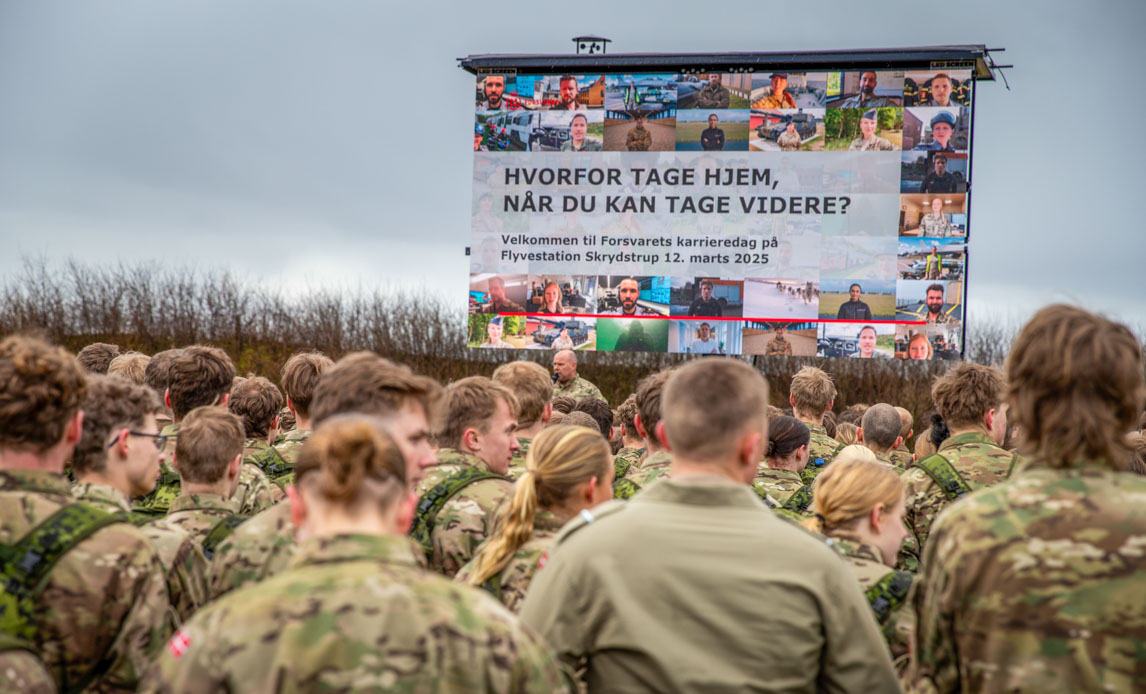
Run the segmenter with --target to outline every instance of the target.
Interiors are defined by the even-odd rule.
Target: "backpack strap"
[[[237,528],[247,520],[246,516],[230,515],[217,520],[209,529],[201,544],[205,557],[211,561],[216,550],[223,541]]]
[[[294,482],[294,465],[283,458],[280,452],[273,447],[269,447],[248,458],[263,471],[269,479],[282,488]]]
[[[805,484],[793,493],[781,506],[785,509],[799,513],[805,512],[811,506],[812,500],[812,485]]]
[[[76,502],[62,507],[31,530],[14,545],[0,545],[0,567],[3,583],[0,587],[0,631],[28,641],[34,641],[36,626],[35,609],[37,600],[44,589],[54,567],[65,554],[99,530],[109,525],[124,522],[123,514],[108,513],[91,504]]]
[[[943,455],[936,453],[917,462],[915,466],[921,468],[939,487],[949,500],[955,500],[971,492],[972,489],[948,459]]]
[[[641,490],[641,486],[627,478],[614,479],[613,488],[613,495],[615,499],[628,499],[632,497]]]
[[[450,499],[463,489],[476,482],[487,479],[508,480],[501,475],[471,465],[467,465],[423,494],[417,505],[410,535],[422,548],[427,558],[433,556],[432,531],[435,526],[438,513]]]
[[[865,595],[879,623],[884,624],[891,613],[905,601],[913,581],[913,574],[902,571],[891,571],[865,591]]]

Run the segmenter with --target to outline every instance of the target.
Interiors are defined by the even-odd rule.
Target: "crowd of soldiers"
[[[196,344],[147,356],[97,342],[75,356],[35,336],[11,335],[0,345],[0,692],[603,692],[1125,692],[1146,690],[1146,504],[1141,413],[1146,397],[1141,346],[1128,328],[1077,308],[1053,305],[1037,313],[1016,338],[1003,370],[961,362],[933,381],[933,413],[914,413],[886,402],[837,407],[835,383],[821,368],[805,366],[790,381],[785,410],[772,405],[765,376],[738,358],[699,358],[647,376],[614,409],[578,371],[575,352],[557,352],[552,371],[526,359],[444,385],[374,353],[357,351],[334,361],[316,351],[295,354],[278,380],[237,376],[231,359],[220,349]]]

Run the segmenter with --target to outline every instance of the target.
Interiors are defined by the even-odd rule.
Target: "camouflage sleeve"
[[[202,613],[174,634],[147,673],[138,690],[138,694],[212,694],[228,690],[226,679],[218,664],[223,661],[221,655],[212,652],[213,641],[207,637],[208,630],[202,626],[215,616],[218,611]]]
[[[955,650],[956,639],[950,614],[941,603],[941,596],[947,592],[950,577],[941,555],[937,548],[944,541],[938,533],[924,551],[923,571],[914,582],[909,599],[911,615],[915,623],[910,639],[909,662],[903,683],[905,691],[912,694],[961,691],[958,660]]]
[[[208,563],[198,543],[187,537],[185,542],[181,545],[173,563],[167,574],[167,581],[173,608],[181,623],[186,621],[199,609],[209,603],[208,585],[207,581]]]
[[[214,600],[243,586],[260,581],[283,570],[294,555],[297,547],[289,528],[280,528],[255,536],[237,532],[221,544],[208,568],[207,579],[210,600]]]
[[[477,548],[488,536],[495,520],[498,507],[510,494],[513,486],[507,481],[490,479],[476,482],[446,502],[439,513],[431,537],[433,548],[433,556],[430,563],[433,570],[451,578],[473,557]]]
[[[728,109],[730,105],[730,94],[727,89],[722,90],[721,94],[715,101],[715,108],[722,109]]]
[[[825,640],[817,691],[828,692],[898,692],[898,683],[887,645],[870,606],[852,572],[841,564],[840,569],[826,574],[825,594],[818,597],[823,601],[821,610]]]
[[[936,516],[946,504],[946,497],[923,470],[912,467],[901,476],[905,489],[905,511],[904,522],[909,534],[900,551],[900,565],[906,570],[913,571],[917,568],[928,538],[931,526]]]

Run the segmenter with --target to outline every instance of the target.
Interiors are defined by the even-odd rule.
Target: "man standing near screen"
[[[689,349],[690,353],[695,354],[721,354],[719,341],[714,338],[711,327],[707,322],[703,322],[698,326],[697,333],[697,339],[693,340]]]
[[[713,287],[713,283],[706,279],[701,281],[700,286],[700,296],[694,299],[689,308],[687,316],[722,317],[722,307],[719,301],[712,297]]]
[[[956,322],[952,317],[943,311],[945,290],[943,285],[938,283],[930,285],[927,289],[925,302],[928,310],[926,319],[928,324],[948,324]]]
[[[877,74],[873,71],[866,71],[861,74],[859,93],[843,101],[837,108],[860,108],[893,107],[899,105],[892,98],[875,96],[874,92],[877,85]]]
[[[558,104],[554,106],[554,110],[585,110],[586,106],[577,102],[577,97],[579,93],[579,89],[577,80],[575,76],[567,74],[560,77],[559,84],[559,96],[560,100]]]
[[[849,287],[849,301],[842,304],[838,310],[837,319],[858,321],[867,320],[872,320],[872,314],[868,305],[860,300],[862,288],[857,282]]]
[[[652,144],[652,134],[644,127],[645,117],[643,114],[636,114],[636,125],[629,132],[626,139],[626,149],[629,151],[648,151]]]
[[[697,98],[697,108],[720,109],[728,109],[730,106],[730,94],[727,88],[722,85],[720,81],[720,75],[717,73],[712,73],[708,75],[708,82],[699,90]]]
[[[861,137],[855,138],[849,145],[849,151],[893,151],[897,149],[891,142],[884,138],[875,135],[878,126],[876,109],[871,108],[862,115],[860,122]]]
[[[931,212],[925,215],[921,218],[919,228],[921,237],[949,237],[953,235],[953,228],[949,219],[942,211],[943,203],[942,199],[936,197],[931,200],[930,204]]]
[[[947,171],[948,158],[944,155],[938,152],[933,159],[933,171],[928,173],[922,181],[920,193],[943,194],[955,193],[958,185],[956,177]]]
[[[722,151],[725,143],[725,134],[723,130],[717,127],[718,121],[718,116],[714,113],[708,116],[708,128],[702,132],[700,142],[703,150],[708,151]]]

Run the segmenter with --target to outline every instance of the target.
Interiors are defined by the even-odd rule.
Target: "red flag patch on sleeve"
[[[189,635],[184,629],[179,629],[167,644],[167,649],[172,656],[177,659],[184,655],[191,645],[191,640]]]

